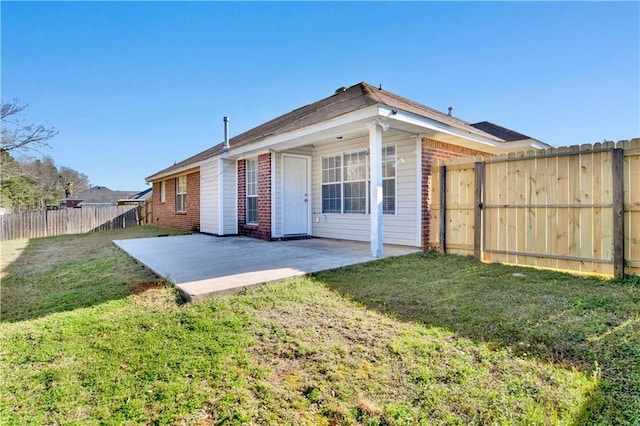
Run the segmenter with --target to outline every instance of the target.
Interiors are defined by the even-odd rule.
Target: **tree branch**
[[[12,102],[3,104],[1,109],[2,121],[2,125],[0,135],[0,149],[8,152],[16,150],[28,150],[37,151],[41,148],[45,147],[50,148],[47,141],[57,135],[58,131],[43,124],[27,124],[21,120],[8,120],[8,118],[14,116],[24,110],[29,104],[20,105],[17,98]]]

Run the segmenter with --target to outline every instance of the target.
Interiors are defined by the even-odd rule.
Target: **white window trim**
[[[398,198],[397,196],[398,192],[398,179],[397,172],[398,168],[397,167],[398,159],[397,144],[389,144],[383,145],[383,149],[390,147],[394,147],[394,160],[393,164],[394,172],[394,177],[383,177],[382,180],[387,180],[394,179],[394,210],[392,213],[388,212],[384,212],[384,204],[383,207],[383,215],[394,216],[398,214],[398,210],[397,206]],[[383,195],[383,201],[384,199],[384,193]]]
[[[367,149],[359,149],[341,153],[342,154],[342,214],[363,214],[365,215],[370,213],[369,204],[369,188],[370,176],[369,155]],[[351,212],[346,212],[345,209],[346,200],[345,195],[345,186],[348,184],[357,184],[363,182],[365,187],[364,192],[364,211],[362,212],[355,211]],[[354,154],[358,156],[362,154],[364,155],[364,163],[365,175],[364,179],[360,178],[351,180],[347,180],[345,176],[347,168],[345,158]],[[359,163],[357,167],[361,166]]]
[[[321,208],[322,214],[358,215],[370,215],[370,203],[369,188],[371,180],[370,173],[369,155],[367,153],[366,160],[367,177],[365,182],[367,183],[366,198],[366,213],[353,213],[345,212],[344,192],[344,184],[351,182],[361,182],[361,180],[345,181],[344,174],[345,165],[344,156],[350,154],[368,151],[367,147],[365,149],[355,149],[322,156],[321,159],[321,186],[339,184],[341,189],[341,204],[340,212],[324,212],[322,207],[323,203],[322,194],[321,195]],[[340,157],[341,161],[341,166],[340,181],[330,182],[325,183],[322,178],[322,173],[324,170],[322,163],[325,158],[330,158],[333,157]],[[396,168],[395,176],[383,178],[383,180],[394,179],[394,212],[383,212],[384,215],[390,216],[394,216],[398,214],[398,177]],[[398,152],[396,144],[384,144],[382,148],[394,147],[395,164],[397,162]]]
[[[176,213],[185,213],[187,210],[187,191],[188,193],[187,184],[187,177],[186,175],[180,176],[176,178]],[[184,179],[184,192],[179,192],[180,188],[180,181]],[[183,195],[181,206],[178,206],[178,200],[180,195]],[[178,208],[182,207],[182,209]]]
[[[246,224],[253,225],[258,225],[258,212],[257,208],[258,194],[258,159],[256,158],[246,159],[245,176],[245,195],[246,199],[245,206],[245,216]],[[255,195],[249,195],[249,165],[255,162]],[[256,198],[256,221],[249,221],[249,201],[248,203],[249,198]]]
[[[161,182],[160,180],[159,191],[159,202],[161,203],[165,203],[166,201],[166,181],[162,180]]]
[[[321,159],[320,170],[321,168],[321,210],[322,214],[342,214],[343,210],[343,193],[342,195],[343,187],[343,154],[335,154],[322,156]],[[341,194],[340,195],[340,212],[325,212],[324,209],[323,187],[330,185],[339,185]],[[324,183],[324,177],[323,175],[325,170],[323,164],[325,159],[332,158],[337,156],[340,160],[340,164],[339,173],[340,179],[336,181],[328,182]],[[334,170],[335,168],[331,169]]]

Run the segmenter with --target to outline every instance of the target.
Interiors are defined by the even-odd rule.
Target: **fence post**
[[[447,228],[446,219],[446,177],[446,166],[441,166],[440,169],[440,225],[439,246],[440,252],[445,253],[446,251],[446,226]]]
[[[484,162],[475,162],[474,167],[475,171],[474,206],[474,256],[477,260],[481,260],[482,254],[481,246],[482,240],[482,201],[485,175]]]
[[[617,148],[612,150],[612,180],[613,238],[613,253],[614,275],[617,279],[624,277],[624,238],[625,240],[624,230],[624,162],[623,149]]]

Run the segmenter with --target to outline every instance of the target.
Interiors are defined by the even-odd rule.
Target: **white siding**
[[[201,165],[200,170],[200,228],[202,232],[214,234],[218,234],[218,157],[216,157]]]
[[[418,228],[417,205],[418,200],[417,167],[416,138],[406,133],[399,133],[391,134],[383,133],[383,145],[391,144],[396,145],[396,156],[398,160],[402,158],[405,162],[396,167],[396,211],[395,215],[383,214],[383,242],[387,244],[394,244],[412,246],[419,246],[417,232]],[[313,154],[312,168],[313,236],[321,237],[362,241],[370,241],[370,214],[322,214],[322,157],[362,149],[368,149],[369,145],[368,136],[356,139],[317,146]]]
[[[227,235],[238,234],[237,221],[237,164],[235,160],[223,160],[223,168],[222,172],[223,184],[223,230],[222,234]]]

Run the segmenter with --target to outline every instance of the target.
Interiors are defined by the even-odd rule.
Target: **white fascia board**
[[[177,169],[172,170],[168,172],[158,174],[149,176],[150,177],[145,178],[145,182],[150,182],[154,181],[161,180],[168,177],[173,176],[179,175],[187,171],[194,169],[199,169],[201,165],[207,162],[216,160],[221,156],[214,156],[182,167]]]
[[[232,159],[237,161],[240,160],[245,160],[257,158],[258,156],[271,153],[271,154],[275,154],[277,152],[273,149],[265,149],[258,151],[254,151],[248,152],[243,155],[239,156],[234,156],[231,158],[226,158],[228,159]]]
[[[234,149],[232,145],[229,151],[229,157],[240,157],[249,153],[265,151],[272,149],[284,149],[294,147],[300,144],[299,139],[338,127],[362,120],[378,117],[378,105],[373,105],[368,107],[348,113],[332,119],[289,132],[273,136],[256,143],[251,143]]]
[[[531,138],[509,142],[505,144],[505,149],[510,151],[521,150],[545,150],[553,147],[545,143],[535,139]]]
[[[488,146],[497,150],[504,150],[505,146],[504,142],[492,139],[464,131],[440,122],[412,113],[392,108],[385,105],[379,105],[379,115],[391,120],[396,120],[405,123],[421,127],[425,129],[431,130],[465,139],[484,145]],[[392,111],[396,111],[394,114]]]

